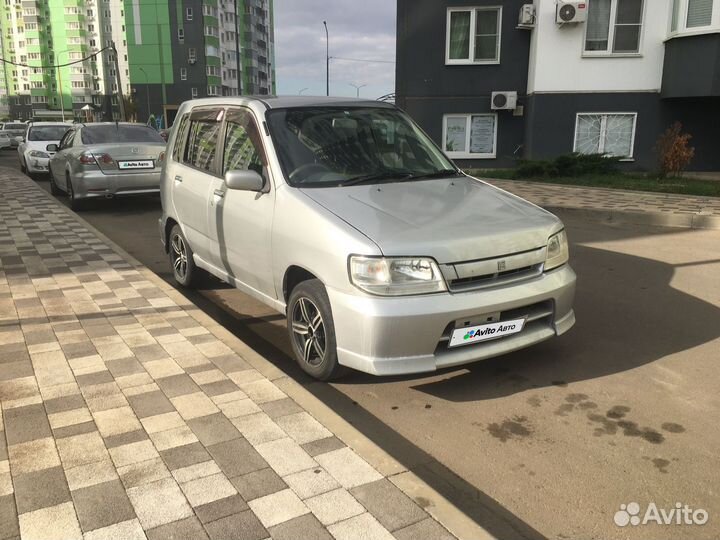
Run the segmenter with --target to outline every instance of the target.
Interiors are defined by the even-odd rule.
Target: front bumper
[[[91,198],[149,194],[159,193],[160,179],[160,170],[140,173],[124,174],[106,174],[99,170],[86,170],[73,174],[72,178],[75,197],[79,199]]]
[[[348,293],[329,288],[328,292],[333,314],[339,363],[364,372],[379,375],[409,374],[434,371],[441,368],[457,366],[515,351],[565,333],[575,324],[575,316],[572,307],[575,290],[576,275],[568,264],[531,280],[507,286],[454,294],[448,293],[411,297],[382,298]],[[529,316],[522,332],[503,338],[455,348],[448,348],[449,332],[457,322],[484,320],[484,316],[498,316],[503,320]]]

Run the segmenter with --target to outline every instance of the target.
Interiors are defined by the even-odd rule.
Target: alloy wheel
[[[326,349],[326,339],[324,323],[320,312],[317,306],[307,297],[299,297],[295,303],[292,310],[291,321],[293,336],[300,351],[302,351],[304,362],[311,366],[318,366],[324,361]]]
[[[181,236],[176,234],[173,238],[171,244],[173,269],[177,276],[181,281],[185,279],[187,272],[188,263],[187,248],[184,240]]]

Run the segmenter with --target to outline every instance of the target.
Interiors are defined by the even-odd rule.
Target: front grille
[[[451,291],[456,292],[473,289],[507,284],[537,276],[542,273],[542,264],[532,265],[495,273],[455,279],[449,282],[449,287]]]
[[[436,354],[446,351],[459,349],[464,347],[456,347],[450,349],[449,344],[452,332],[457,329],[482,324],[484,322],[477,322],[473,324],[466,325],[465,321],[469,320],[478,321],[484,321],[488,323],[509,321],[522,318],[526,318],[525,326],[520,333],[500,339],[510,339],[516,336],[520,336],[529,330],[538,326],[543,326],[547,327],[552,326],[554,315],[554,302],[550,300],[540,302],[508,310],[502,311],[498,317],[489,317],[496,314],[481,314],[471,317],[466,317],[459,321],[452,321],[446,327],[438,343],[436,350]],[[482,347],[483,342],[472,345],[468,347]],[[483,343],[488,343],[492,341],[489,340]]]

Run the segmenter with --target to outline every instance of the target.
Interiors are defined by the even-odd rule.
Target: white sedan
[[[18,146],[18,155],[21,171],[32,177],[43,174],[47,174],[49,171],[48,165],[50,157],[56,153],[52,150],[48,150],[48,145],[57,145],[62,137],[72,126],[66,123],[52,122],[37,122],[30,124],[26,136]]]

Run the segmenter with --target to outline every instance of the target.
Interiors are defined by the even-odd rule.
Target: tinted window
[[[218,139],[221,123],[217,121],[205,120],[192,120],[190,125],[188,141],[186,147],[183,161],[192,166],[208,171],[212,170],[217,149]]]
[[[178,124],[176,137],[172,156],[174,160],[179,160],[182,153],[182,146],[186,139],[186,129],[189,116],[186,113]]]
[[[106,124],[108,125],[88,126],[82,129],[82,144],[89,144],[120,143],[164,143],[164,141],[158,132],[146,126],[140,125],[120,125]]]
[[[38,127],[30,127],[28,134],[28,141],[51,141],[60,140],[62,136],[70,129],[66,126],[42,126]]]
[[[69,131],[63,138],[60,142],[59,148],[62,149],[69,147],[71,145],[73,137],[74,137],[75,131]]]
[[[223,174],[229,170],[254,170],[261,174],[264,163],[261,140],[255,123],[250,114],[244,111],[236,111],[228,115],[224,149],[223,168]]]
[[[9,130],[24,130],[28,127],[25,124],[19,123],[12,124],[8,123],[9,124],[5,124],[4,129]]]

